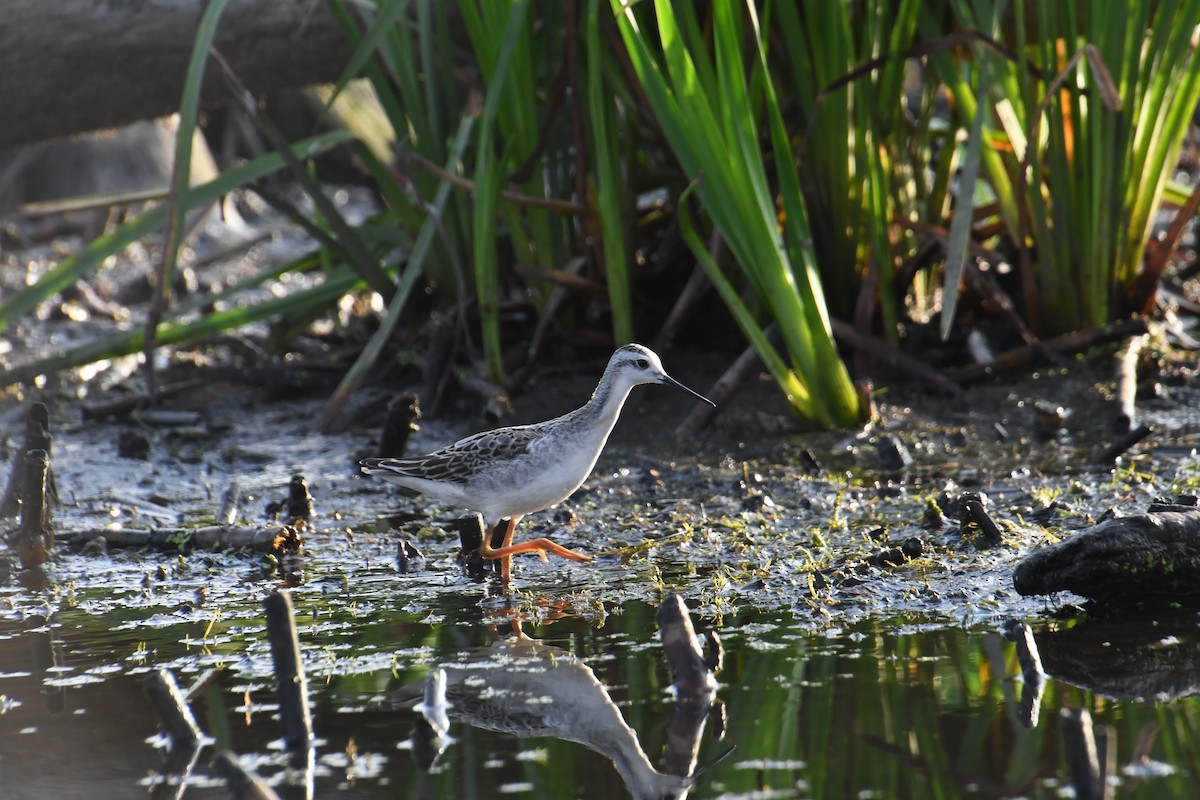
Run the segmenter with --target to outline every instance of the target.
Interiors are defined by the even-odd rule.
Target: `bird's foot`
[[[515,555],[525,553],[536,553],[544,562],[548,562],[547,555],[554,555],[578,563],[592,562],[592,557],[565,547],[545,538],[538,538],[528,541],[496,548],[485,545],[480,548],[480,556],[489,559],[505,558]]]

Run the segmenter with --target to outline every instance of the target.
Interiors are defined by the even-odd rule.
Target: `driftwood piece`
[[[676,435],[682,437],[695,436],[709,425],[742,387],[761,367],[761,358],[753,345],[746,347],[737,358],[708,389],[704,395],[714,404],[698,403],[683,421],[676,427]],[[777,346],[782,340],[777,324],[771,323],[764,331],[769,342]]]
[[[1200,600],[1200,510],[1137,515],[1107,520],[1060,543],[1035,551],[1023,559],[1013,572],[1015,589],[1022,595],[1042,595],[1066,591],[1097,600]]]
[[[949,396],[957,396],[962,394],[962,388],[922,360],[906,353],[885,340],[864,334],[852,324],[831,318],[830,323],[835,337],[845,344],[874,358],[877,362],[906,375],[941,394]]]
[[[1093,457],[1093,464],[1102,467],[1111,466],[1127,451],[1153,433],[1153,428],[1145,424],[1140,424],[1124,434],[1104,448]]]
[[[0,126],[0,147],[11,147],[168,115],[178,109],[186,67],[206,0],[178,0],[166,3],[122,3],[87,0],[9,0],[4,5],[5,23],[0,31],[0,97],[4,98],[5,125]],[[324,0],[279,3],[269,0],[231,0],[220,21],[214,44],[255,94],[337,80],[353,48]],[[228,99],[229,92],[216,69],[208,69],[202,95],[202,103],[207,107]]]
[[[454,373],[460,387],[467,393],[478,396],[483,402],[482,414],[487,421],[494,424],[511,415],[512,411],[511,401],[504,387],[498,385],[469,369],[456,369]]]
[[[677,427],[676,434],[682,437],[694,436],[709,425],[743,385],[761,368],[761,360],[754,347],[749,345],[709,389],[706,395],[715,405],[697,402],[694,408]]]
[[[135,412],[151,407],[154,402],[143,394],[131,394],[127,396],[82,404],[81,417],[84,422],[112,417],[124,418]],[[206,380],[191,380],[160,388],[156,399],[160,401],[173,396],[207,386],[210,382]]]
[[[212,525],[200,528],[168,528],[144,530],[109,530],[103,529],[64,534],[59,538],[71,547],[83,547],[94,541],[102,539],[107,547],[129,548],[184,549],[201,549],[212,550],[245,548],[259,552],[293,552],[299,549],[302,539],[292,526],[271,525],[260,527]]]

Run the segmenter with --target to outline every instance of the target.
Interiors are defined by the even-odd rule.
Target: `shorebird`
[[[570,497],[590,474],[613,428],[631,389],[640,384],[671,384],[713,406],[712,402],[669,376],[654,351],[632,343],[615,350],[589,401],[572,412],[540,423],[500,428],[472,435],[442,449],[421,456],[397,458],[370,458],[359,461],[363,471],[433,498],[481,513],[485,522],[484,540],[479,552],[485,559],[500,559],[502,581],[509,581],[512,555],[535,552],[546,562],[548,553],[575,562],[589,562],[592,558],[541,537],[513,545],[513,533],[522,516],[556,505]],[[493,548],[490,541],[492,529],[507,519],[501,547]]]

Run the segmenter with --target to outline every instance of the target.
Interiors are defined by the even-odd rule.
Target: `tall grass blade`
[[[943,286],[943,302],[940,320],[940,333],[943,341],[948,340],[953,324],[958,302],[960,281],[968,254],[974,216],[976,183],[979,176],[981,152],[983,148],[983,123],[987,108],[980,107],[971,125],[954,212],[948,235],[945,276]],[[981,75],[979,93],[986,94],[986,72]]]
[[[503,183],[503,161],[495,151],[496,143],[494,137],[500,114],[507,113],[503,103],[505,83],[528,8],[528,0],[517,0],[509,9],[492,66],[486,98],[480,120],[480,130],[476,155],[475,203],[472,215],[472,245],[478,310],[480,315],[485,360],[489,377],[496,382],[502,380],[504,374],[499,319],[499,265],[496,249],[497,227],[500,193]],[[474,0],[463,0],[463,9],[472,8]]]
[[[630,250],[625,233],[628,226],[626,210],[629,206],[626,189],[627,183],[622,173],[619,134],[612,92],[607,89],[601,61],[605,48],[599,33],[600,0],[588,0],[586,26],[587,95],[592,153],[594,157],[595,191],[601,231],[605,271],[612,314],[613,336],[618,345],[629,342],[634,338],[629,274]]]
[[[169,301],[170,288],[177,265],[179,249],[182,243],[192,164],[192,147],[197,128],[200,93],[211,47],[220,18],[229,0],[213,0],[205,9],[201,17],[185,77],[178,115],[176,134],[175,159],[167,201],[166,228],[162,257],[157,274],[157,285],[147,314],[145,341],[144,361],[148,395],[155,396],[154,357],[156,328]]]

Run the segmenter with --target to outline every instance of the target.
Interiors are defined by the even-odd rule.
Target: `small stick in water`
[[[286,749],[291,752],[306,750],[311,747],[313,739],[312,724],[307,691],[307,683],[302,661],[292,602],[289,594],[285,592],[274,592],[265,599],[266,623],[274,667],[284,741]]]
[[[144,689],[155,708],[175,748],[194,749],[199,745],[203,735],[188,705],[171,672],[166,669],[160,669],[147,675],[144,681]]]

